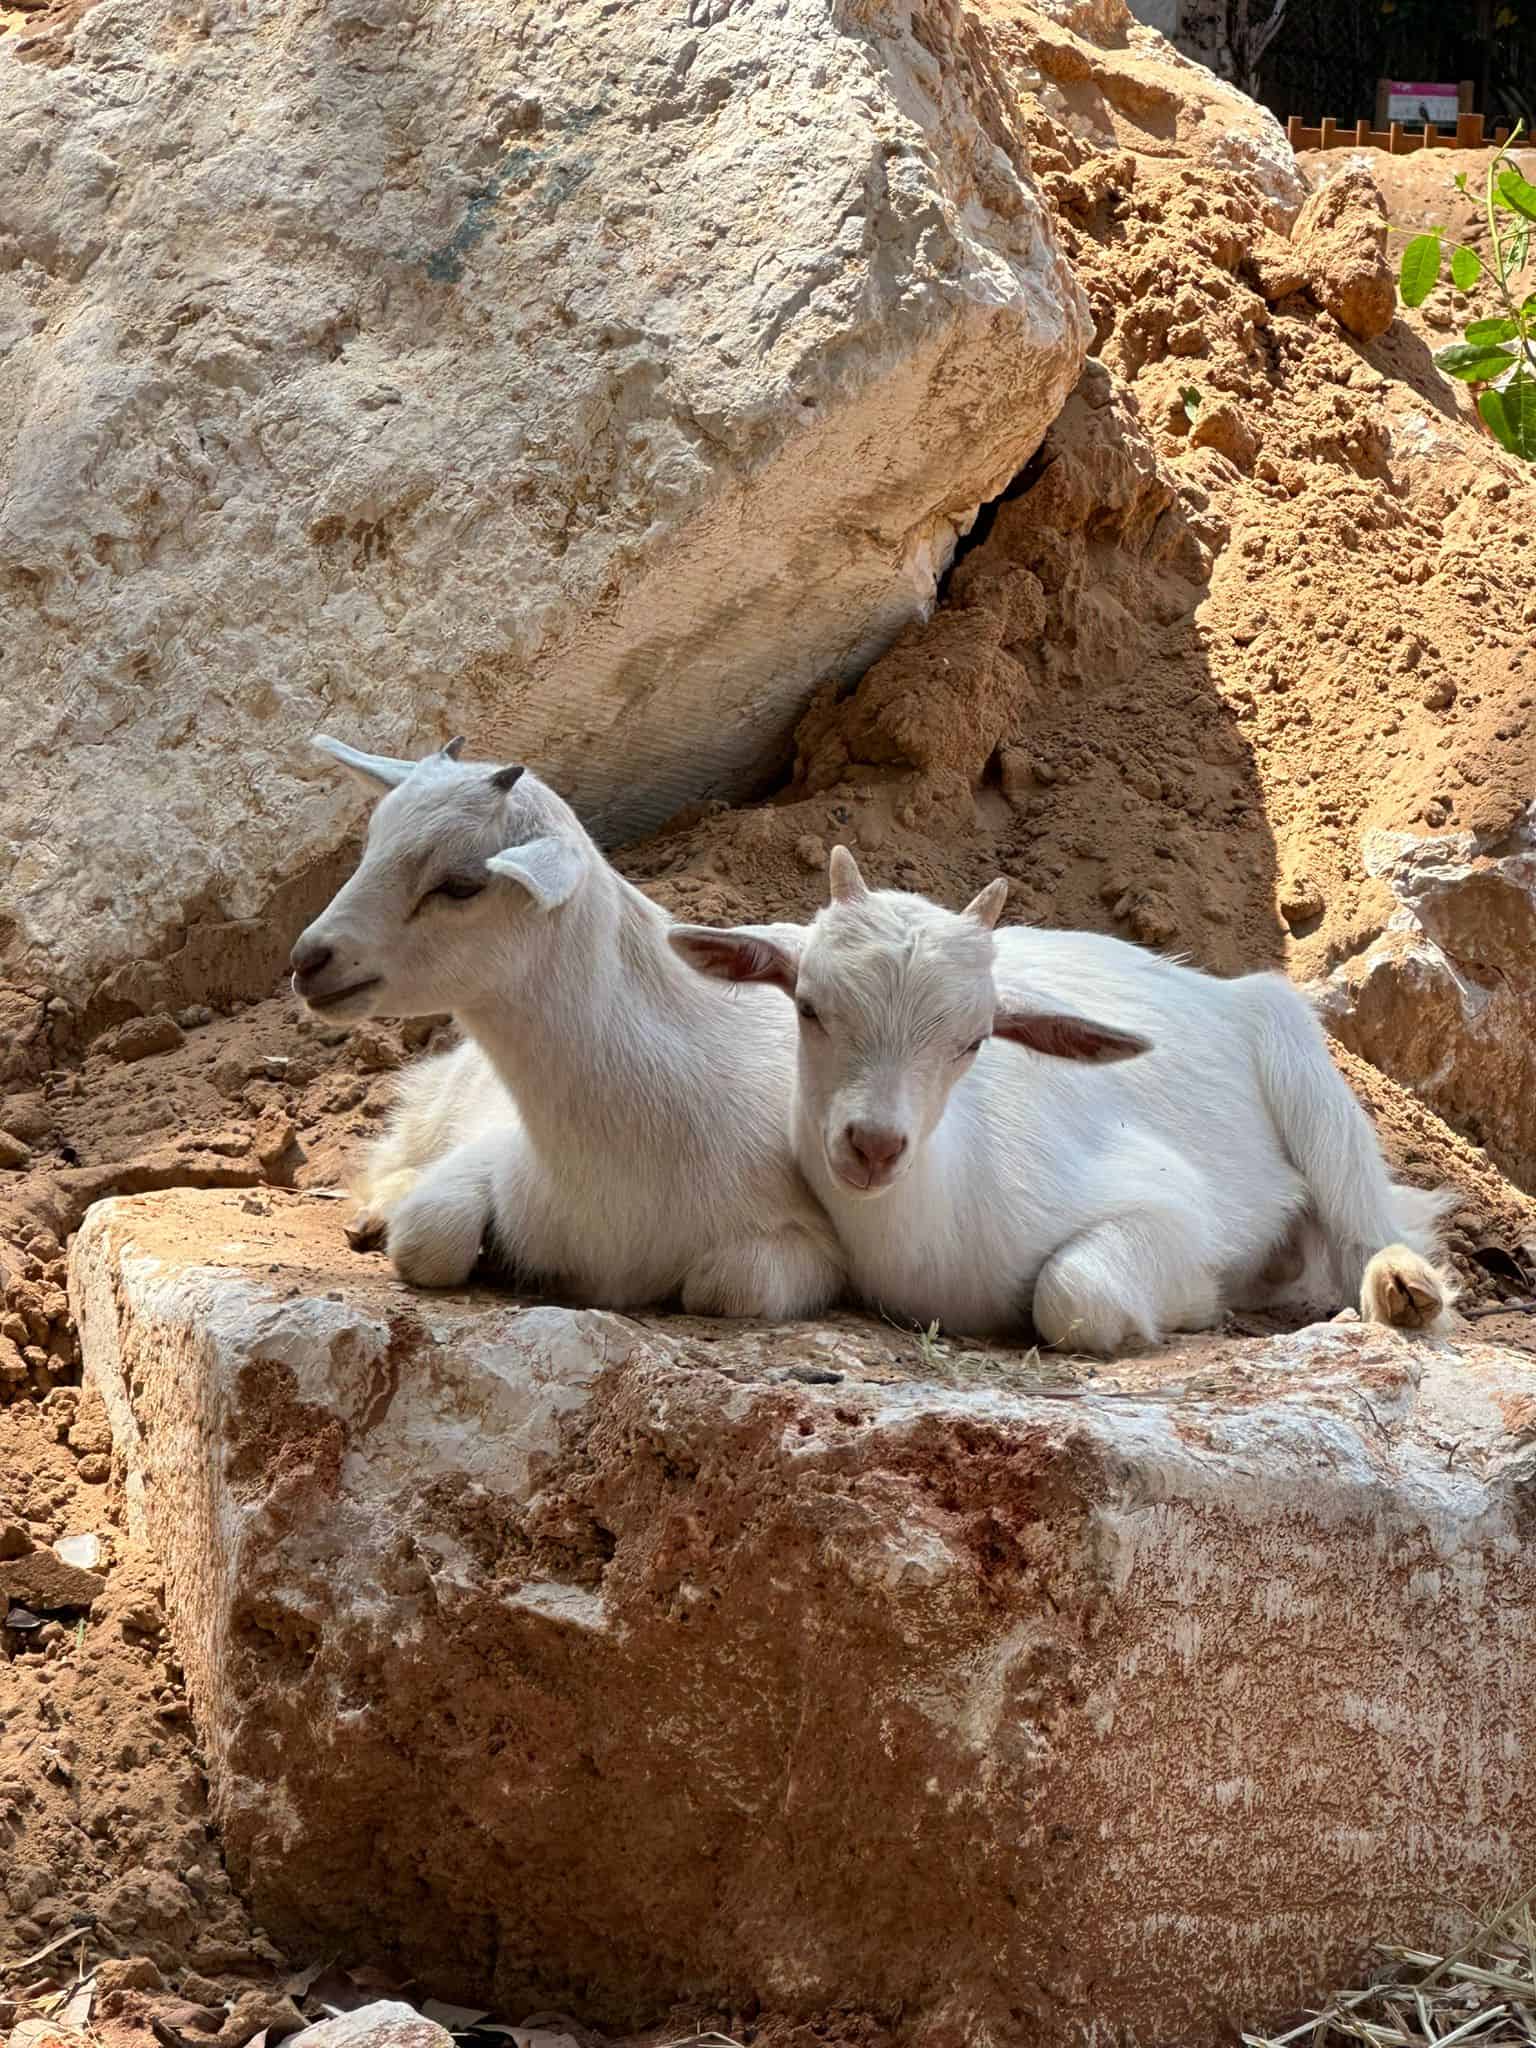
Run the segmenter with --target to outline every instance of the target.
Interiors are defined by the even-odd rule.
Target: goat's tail
[[[1265,1098],[1286,1150],[1308,1188],[1314,1217],[1327,1243],[1342,1299],[1357,1303],[1365,1320],[1421,1330],[1437,1325],[1456,1298],[1456,1284],[1442,1264],[1441,1221],[1456,1198],[1448,1191],[1425,1191],[1391,1181],[1370,1120],[1331,1059],[1322,1027],[1307,1001],[1279,975],[1253,976],[1258,1071]]]

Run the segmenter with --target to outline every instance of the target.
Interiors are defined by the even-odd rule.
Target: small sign
[[[1389,121],[1412,126],[1427,124],[1455,127],[1460,110],[1457,84],[1404,82],[1389,80],[1387,84],[1387,117]]]

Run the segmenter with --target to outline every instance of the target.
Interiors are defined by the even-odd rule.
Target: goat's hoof
[[[1377,1253],[1369,1262],[1362,1281],[1361,1310],[1364,1320],[1403,1330],[1422,1331],[1434,1327],[1449,1306],[1451,1295],[1444,1278],[1429,1261],[1404,1245],[1392,1245]]]
[[[387,1233],[387,1219],[371,1211],[362,1210],[349,1219],[344,1228],[348,1244],[355,1252],[364,1252],[378,1248],[384,1243]]]

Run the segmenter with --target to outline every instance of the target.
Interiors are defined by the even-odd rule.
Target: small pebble
[[[396,1070],[402,1063],[402,1055],[397,1045],[384,1033],[376,1029],[364,1028],[354,1033],[352,1049],[354,1064],[362,1072],[382,1072]]]

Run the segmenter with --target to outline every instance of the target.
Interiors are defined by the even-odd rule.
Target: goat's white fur
[[[1334,1066],[1312,1008],[1281,976],[1262,973],[1224,982],[1107,936],[1020,928],[991,932],[1007,886],[995,883],[959,916],[911,894],[866,889],[850,854],[836,850],[831,903],[798,939],[777,928],[675,928],[670,942],[704,973],[771,984],[794,997],[803,1014],[793,1116],[798,1157],[843,1241],[855,1294],[888,1313],[970,1334],[1014,1332],[1029,1320],[1047,1342],[1097,1353],[1215,1323],[1228,1307],[1287,1306],[1317,1312],[1357,1299],[1366,1318],[1416,1328],[1434,1325],[1455,1295],[1438,1265],[1437,1221],[1448,1199],[1391,1183],[1370,1123]]]
[[[457,1286],[471,1274],[486,1237],[515,1274],[580,1301],[620,1308],[678,1297],[692,1313],[793,1317],[826,1308],[844,1284],[835,1237],[793,1160],[784,1108],[794,1064],[794,1016],[771,992],[713,987],[688,970],[666,943],[671,919],[612,870],[568,806],[531,774],[457,762],[456,744],[418,764],[316,743],[385,795],[374,809],[361,865],[294,949],[296,990],[330,1017],[454,1014],[469,1041],[407,1072],[392,1120],[362,1171],[354,1243],[382,1234],[400,1276],[420,1286]],[[485,886],[464,901],[440,894],[444,878],[457,893]]]

